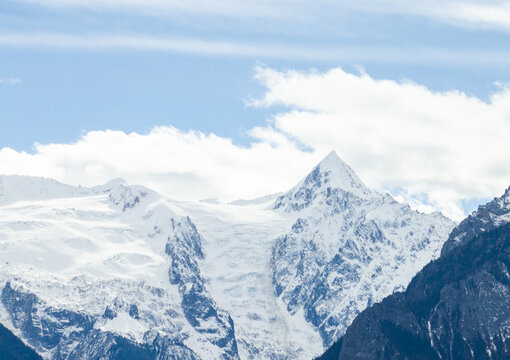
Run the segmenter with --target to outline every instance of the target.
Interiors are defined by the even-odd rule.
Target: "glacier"
[[[341,335],[360,311],[394,292],[404,290],[413,276],[429,261],[437,257],[455,223],[438,213],[422,214],[386,195],[368,189],[348,166],[333,151],[290,191],[250,201],[237,201],[227,204],[210,201],[176,201],[141,186],[128,185],[120,179],[92,188],[68,186],[49,179],[15,176],[0,176],[0,322],[46,359],[120,358],[126,351],[148,359],[309,359],[319,354]]]

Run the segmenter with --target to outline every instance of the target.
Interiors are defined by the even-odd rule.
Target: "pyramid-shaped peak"
[[[331,150],[322,161],[327,161],[325,160],[331,159],[337,161],[339,160],[343,162],[336,152],[335,150]]]
[[[367,198],[375,196],[375,193],[368,189],[349,166],[337,155],[335,151],[331,151],[311,172],[292,189],[284,195],[279,197],[275,204],[275,208],[283,207],[289,210],[297,210],[309,207],[313,203],[317,201],[322,201],[336,191],[342,191],[356,196],[360,198]]]
[[[321,181],[329,187],[334,188],[338,188],[348,192],[350,192],[363,197],[370,194],[371,192],[363,183],[356,174],[337,154],[333,149],[320,163],[319,163],[305,179],[305,181],[313,177],[317,178],[320,172]]]

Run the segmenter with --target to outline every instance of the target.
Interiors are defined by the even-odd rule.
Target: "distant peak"
[[[110,186],[121,185],[125,185],[126,183],[126,181],[122,178],[120,176],[109,181],[105,184],[102,186]]]
[[[24,200],[43,200],[61,198],[85,195],[89,193],[90,189],[82,187],[78,187],[61,183],[51,178],[36,177],[21,175],[0,175],[0,204],[3,205]]]
[[[506,190],[503,196],[501,197],[506,198],[510,198],[510,185]]]
[[[94,190],[98,192],[107,192],[112,190],[113,189],[121,187],[119,186],[124,186],[128,183],[123,179],[119,177],[111,180],[104,184],[105,185],[100,185],[93,187]]]

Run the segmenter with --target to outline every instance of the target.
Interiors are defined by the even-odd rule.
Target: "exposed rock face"
[[[454,230],[440,258],[426,266],[412,281],[405,292],[392,295],[362,312],[353,322],[339,343],[335,345],[336,350],[331,349],[320,359],[510,359],[510,224],[504,220],[508,211],[508,189],[503,197],[481,207]]]
[[[207,290],[198,263],[204,256],[202,249],[202,240],[195,226],[188,217],[179,222],[171,221],[173,235],[169,237],[164,251],[173,259],[169,271],[170,282],[179,287],[179,291],[182,297],[181,306],[188,321],[198,332],[205,335],[210,342],[225,352],[225,358],[237,358],[238,354],[233,322],[228,312],[219,308]]]

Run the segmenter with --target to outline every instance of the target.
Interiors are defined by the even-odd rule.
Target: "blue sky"
[[[40,2],[6,0],[0,3],[0,38],[16,35],[31,39],[39,34],[93,38],[122,36],[167,39],[182,38],[214,43],[222,42],[258,47],[254,54],[215,54],[149,49],[118,48],[82,49],[78,46],[58,46],[46,45],[36,39],[26,45],[0,44],[0,78],[22,80],[21,84],[0,86],[0,145],[31,152],[33,143],[63,142],[76,141],[84,131],[104,129],[147,132],[155,125],[169,124],[181,129],[195,129],[228,137],[241,144],[248,142],[244,130],[264,123],[272,111],[245,107],[245,100],[260,94],[264,91],[253,79],[254,67],[261,63],[280,69],[327,69],[339,66],[348,71],[355,71],[355,66],[363,66],[370,75],[376,78],[401,80],[408,79],[434,90],[461,90],[485,99],[496,90],[494,82],[509,82],[510,76],[508,61],[499,61],[489,54],[498,53],[510,57],[508,35],[505,29],[452,24],[426,15],[394,11],[381,11],[376,5],[357,8],[346,2],[297,2],[264,7],[252,16],[243,9],[228,11],[221,7],[217,10],[181,9],[155,1],[146,6],[128,6],[119,1],[104,7],[88,1],[74,1],[75,6],[45,5]],[[274,48],[299,49],[308,55],[301,56],[283,51],[272,55]]]
[[[260,106],[253,106],[253,99],[261,99],[273,90],[271,80],[260,76],[260,68],[282,72],[300,71],[310,74],[326,74],[336,68],[361,77],[366,72],[371,79],[393,81],[400,86],[409,82],[428,89],[430,94],[463,93],[474,103],[480,100],[490,105],[492,95],[504,92],[510,80],[510,7],[506,1],[429,1],[426,5],[397,0],[351,1],[318,1],[290,0],[233,2],[229,1],[97,0],[5,0],[0,3],[0,147],[36,155],[39,151],[34,144],[66,144],[78,142],[89,132],[108,129],[147,135],[157,126],[172,126],[186,133],[191,130],[220,137],[243,149],[261,139],[253,136],[253,128],[274,129],[314,155],[303,163],[309,166],[327,151],[326,147],[342,145],[315,144],[279,125],[278,116],[287,111],[309,109],[297,100],[287,101],[284,94],[276,101],[269,101]],[[477,191],[467,190],[453,199],[459,207],[490,195],[505,182],[500,180]],[[365,170],[360,156],[345,150],[342,155],[368,178],[372,176],[369,169]],[[407,184],[385,183],[379,174],[367,182],[379,188],[408,189]]]

